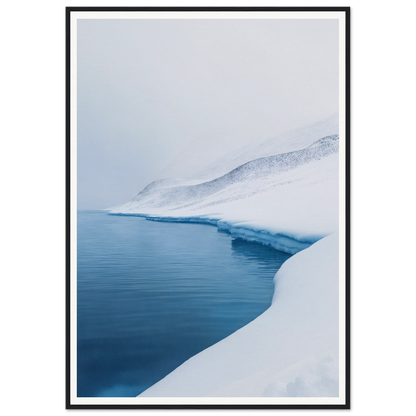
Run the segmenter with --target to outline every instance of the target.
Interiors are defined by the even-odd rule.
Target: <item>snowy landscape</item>
[[[255,146],[248,147],[207,167],[203,166],[190,177],[159,180],[148,185],[131,201],[110,211],[110,215],[126,215],[141,216],[152,221],[187,222],[211,224],[237,238],[258,242],[295,255],[285,262],[275,277],[275,291],[271,307],[255,320],[222,341],[194,356],[162,380],[140,395],[138,400],[145,397],[334,397],[340,396],[339,317],[339,144],[338,115],[334,114],[324,120],[265,141]]]
[[[76,208],[79,231],[77,291],[78,300],[77,369],[73,374],[72,398],[74,403],[137,404],[209,404],[230,403],[346,405],[345,298],[345,188],[346,118],[344,82],[346,20],[344,12],[264,13],[227,13],[184,13],[122,15],[116,14],[76,19],[76,97]]]

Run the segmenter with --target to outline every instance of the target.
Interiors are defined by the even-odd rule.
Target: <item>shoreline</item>
[[[273,248],[280,251],[293,255],[311,246],[325,236],[318,236],[317,238],[303,239],[297,239],[288,234],[280,233],[276,233],[266,230],[257,230],[253,227],[249,227],[239,222],[234,223],[221,219],[212,218],[207,215],[199,216],[180,217],[166,216],[158,216],[150,214],[140,213],[112,213],[110,212],[106,215],[119,216],[127,216],[142,217],[149,221],[177,223],[189,223],[202,224],[216,226],[219,231],[227,232],[231,237],[259,243]]]

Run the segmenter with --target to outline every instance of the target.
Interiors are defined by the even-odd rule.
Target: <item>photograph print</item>
[[[66,408],[349,408],[349,8],[70,8],[66,8],[67,165]]]

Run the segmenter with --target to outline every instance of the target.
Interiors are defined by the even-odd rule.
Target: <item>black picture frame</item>
[[[310,3],[299,2],[259,3],[241,3],[237,2],[217,3],[113,3],[109,3],[67,3],[63,5],[61,18],[62,56],[61,70],[62,74],[62,148],[61,156],[62,196],[62,273],[61,296],[61,332],[62,336],[61,349],[61,413],[66,414],[299,414],[353,414],[357,408],[356,387],[357,372],[356,363],[356,246],[357,242],[356,219],[356,158],[357,128],[356,113],[357,103],[356,80],[356,7],[350,2]],[[160,11],[167,12],[184,11],[213,12],[242,11],[249,12],[260,11],[269,12],[273,11],[286,12],[332,11],[345,13],[346,65],[345,69],[346,149],[346,231],[346,285],[345,289],[346,299],[346,367],[345,396],[346,400],[344,404],[242,404],[236,405],[212,404],[208,405],[188,404],[77,404],[71,403],[71,345],[70,338],[71,316],[70,281],[72,256],[71,251],[71,218],[70,214],[71,194],[71,104],[71,15],[76,12],[98,12],[106,12]]]

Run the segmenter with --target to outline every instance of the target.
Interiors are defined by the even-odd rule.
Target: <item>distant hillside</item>
[[[142,208],[146,209],[166,207],[171,209],[187,207],[197,204],[201,206],[208,197],[219,196],[214,200],[210,199],[210,205],[218,204],[253,195],[264,190],[261,184],[265,184],[264,179],[270,180],[282,173],[311,162],[319,160],[327,156],[338,152],[339,144],[339,135],[332,135],[321,138],[304,149],[256,159],[246,163],[213,180],[193,185],[181,185],[181,181],[167,180],[162,180],[151,183],[133,199],[131,204],[137,209]],[[238,186],[239,192],[231,191],[226,196],[224,191],[229,188]],[[257,186],[246,186],[248,182],[256,182]]]

